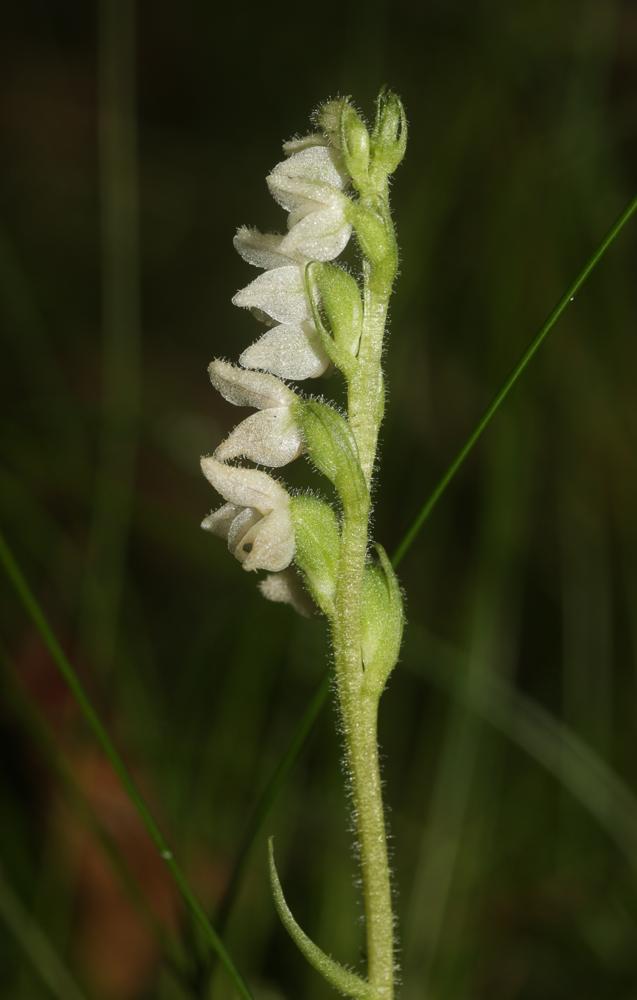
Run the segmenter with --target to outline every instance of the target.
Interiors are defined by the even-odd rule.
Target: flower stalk
[[[316,116],[320,131],[284,145],[287,156],[266,178],[272,195],[289,214],[287,234],[265,234],[242,226],[234,242],[243,258],[264,271],[232,300],[267,323],[269,330],[239,357],[240,368],[218,360],[209,366],[213,384],[231,404],[252,406],[258,411],[240,423],[210,457],[202,459],[203,472],[228,503],[205,518],[204,527],[223,538],[246,570],[270,569],[260,588],[267,598],[286,601],[305,614],[309,599],[326,616],[332,640],[335,682],[354,812],[365,918],[367,968],[365,977],[351,972],[325,954],[298,926],[285,900],[270,848],[271,881],[275,904],[284,925],[310,964],[343,995],[366,1000],[393,1000],[396,965],[391,887],[377,740],[378,701],[398,657],[404,621],[401,592],[383,547],[370,551],[371,490],[385,400],[382,360],[389,303],[397,270],[398,253],[389,204],[389,176],[403,159],[407,125],[399,98],[382,91],[371,131],[347,98],[327,103]],[[338,504],[312,496],[289,496],[282,485],[264,472],[229,463],[246,458],[278,469],[304,452],[333,487]],[[347,414],[343,414],[327,401],[292,391],[281,379],[318,378],[330,367],[339,370],[347,385]],[[334,261],[354,233],[363,259],[359,280]]]

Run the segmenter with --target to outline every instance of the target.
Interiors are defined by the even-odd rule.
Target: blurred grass
[[[114,30],[111,58],[125,64],[113,98],[136,133],[137,154],[124,170],[99,171],[98,55],[108,43],[96,6],[58,8],[31,3],[7,10],[0,48],[6,81],[0,101],[4,156],[0,182],[0,325],[3,351],[0,415],[0,521],[50,620],[179,850],[190,878],[212,913],[224,893],[256,796],[281,758],[326,665],[320,623],[295,621],[285,608],[266,607],[220,545],[199,536],[198,521],[215,500],[197,472],[199,453],[210,450],[235,418],[208,387],[204,368],[213,355],[233,357],[257,330],[228,300],[250,276],[230,248],[238,224],[280,225],[262,183],[283,138],[303,128],[309,110],[329,93],[352,93],[367,106],[385,79],[403,95],[411,118],[411,147],[394,189],[403,261],[387,360],[391,396],[376,517],[377,537],[391,549],[582,260],[634,192],[637,18],[629,0],[519,4],[327,5],[309,32],[294,7],[215,10],[194,0],[180,7],[138,8],[136,38]],[[636,583],[635,263],[637,236],[631,227],[613,249],[527,373],[401,566],[411,623],[402,663],[385,697],[381,722],[405,964],[404,997],[560,1000],[574,996],[631,1000],[637,990],[634,858]],[[57,778],[37,763],[28,726],[5,698],[0,736],[5,764],[0,803],[5,882],[89,997],[182,996],[143,931],[128,930],[136,951],[125,950],[117,928],[138,928],[122,900],[115,905],[95,867],[90,843],[56,821]],[[275,831],[282,877],[299,921],[326,948],[353,962],[362,943],[332,714],[325,712],[249,858],[228,931],[228,946],[260,996],[324,996],[274,919],[267,887],[264,834]],[[79,770],[92,752],[29,627],[1,584],[0,633],[22,687]],[[112,790],[99,805],[141,888],[166,927],[181,925],[135,847]],[[0,981],[7,996],[29,1000],[47,995],[10,934],[0,940]],[[123,212],[117,237],[104,228],[108,183]],[[107,781],[98,768],[82,787],[95,794]],[[116,426],[123,448],[106,457]],[[216,977],[215,997],[227,997],[226,980]],[[117,982],[105,969],[119,956]],[[124,68],[135,57],[135,83]]]

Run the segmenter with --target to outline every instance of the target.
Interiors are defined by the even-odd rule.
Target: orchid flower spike
[[[398,252],[389,203],[389,179],[404,155],[408,127],[400,98],[384,89],[377,98],[375,123],[370,128],[348,98],[338,98],[322,106],[315,119],[319,131],[284,144],[285,157],[267,176],[268,190],[287,214],[287,233],[266,233],[242,226],[233,240],[239,255],[263,272],[234,295],[233,304],[251,311],[268,329],[239,355],[239,366],[217,359],[208,367],[212,384],[232,405],[255,408],[201,464],[205,476],[225,502],[205,518],[201,527],[223,539],[246,571],[267,570],[258,587],[268,600],[289,603],[302,614],[320,611],[330,624],[335,683],[354,802],[364,900],[368,962],[366,975],[341,966],[309,939],[289,910],[270,850],[270,872],[274,903],[285,927],[305,957],[339,993],[354,1000],[394,1000],[396,968],[392,899],[376,737],[378,701],[398,658],[404,622],[402,594],[389,558],[370,536],[378,437],[386,403],[382,365],[386,320],[398,264]],[[305,452],[328,488],[328,496],[307,492],[290,496],[284,486],[266,472],[234,463],[239,459],[275,468],[286,465]],[[345,382],[346,411],[331,401],[294,392],[284,381],[319,377],[332,367]],[[354,232],[363,265],[357,274],[334,262]]]

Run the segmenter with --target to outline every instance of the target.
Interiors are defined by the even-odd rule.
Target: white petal
[[[241,507],[253,507],[264,515],[277,508],[287,508],[289,497],[286,491],[279,483],[266,473],[256,470],[227,465],[210,456],[201,458],[201,467],[204,474],[213,487],[228,501]]]
[[[251,546],[243,563],[243,568],[248,571],[263,569],[275,572],[285,569],[293,559],[295,549],[294,534],[288,507],[287,505],[271,512],[249,530],[242,539],[241,546],[243,554]]]
[[[210,513],[203,521],[201,525],[203,529],[223,538],[227,538],[230,527],[239,512],[241,508],[232,503],[227,503],[217,510]]]
[[[323,209],[305,215],[300,221],[293,223],[292,227],[281,243],[281,249],[290,255],[297,254],[314,261],[328,261],[334,259],[345,249],[351,234],[351,226],[346,221],[341,206]]]
[[[208,370],[212,384],[226,400],[238,406],[247,406],[262,410],[274,407],[289,406],[295,399],[295,393],[278,379],[271,375],[248,371],[221,360],[214,360],[209,366]]]
[[[320,133],[315,133],[304,136],[295,137],[283,143],[283,150],[287,157],[307,148],[317,146],[326,146],[326,140],[324,135]]]
[[[342,198],[341,192],[345,185],[345,178],[337,168],[334,155],[330,149],[324,146],[312,146],[298,152],[276,165],[266,180],[271,193],[280,205],[288,211],[302,210],[304,205],[308,205],[307,210],[322,205],[332,205]]]
[[[291,265],[266,271],[234,296],[233,303],[241,307],[260,310],[276,321],[282,323],[297,323],[310,319],[310,310],[305,291],[303,266]]]
[[[289,604],[300,614],[305,617],[309,617],[314,607],[309,595],[305,592],[297,574],[291,567],[280,572],[268,574],[259,584],[259,588],[264,597],[272,601]]]
[[[270,409],[253,414],[239,424],[215,451],[215,458],[223,462],[242,457],[254,462],[272,467],[282,467],[295,459],[303,452],[303,438],[290,413],[289,408]]]
[[[244,351],[239,358],[240,364],[249,369],[261,369],[283,378],[295,380],[317,377],[323,374],[329,366],[329,360],[322,347],[318,336],[312,324],[306,323],[302,325],[279,325],[268,331],[258,340]]]
[[[229,530],[227,538],[228,548],[241,563],[245,560],[247,553],[243,553],[240,547],[242,541],[248,530],[249,530],[262,519],[263,515],[251,507],[239,509],[239,512],[233,520]]]
[[[244,260],[253,265],[268,270],[290,264],[290,257],[280,252],[280,245],[284,237],[280,234],[261,233],[258,229],[242,227],[237,232],[233,241],[235,248]]]

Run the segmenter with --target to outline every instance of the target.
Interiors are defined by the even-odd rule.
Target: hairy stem
[[[344,517],[340,580],[337,597],[333,636],[338,693],[343,727],[357,835],[365,915],[369,982],[376,997],[386,1000],[393,998],[394,950],[391,892],[377,743],[378,696],[365,692],[363,665],[361,655],[361,592],[367,542],[367,513],[360,510],[357,516]]]
[[[370,499],[368,495],[346,505],[343,514],[341,553],[333,623],[333,638],[337,683],[356,827],[364,902],[369,983],[377,1000],[392,1000],[394,993],[394,925],[388,857],[377,742],[377,721],[379,694],[367,691],[361,650],[363,581],[369,538]],[[364,322],[356,369],[349,383],[348,402],[349,422],[356,440],[361,467],[369,488],[375,463],[378,433],[384,406],[384,394],[381,358],[388,303],[395,272],[395,258],[375,266],[367,264],[364,276]]]

